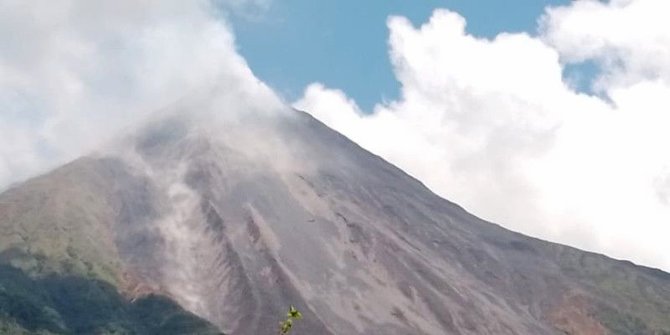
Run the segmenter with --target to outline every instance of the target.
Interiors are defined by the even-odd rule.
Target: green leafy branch
[[[290,308],[287,314],[287,319],[281,322],[280,323],[280,329],[279,334],[288,334],[292,328],[293,326],[293,321],[296,320],[302,319],[302,315],[294,306],[290,306]]]

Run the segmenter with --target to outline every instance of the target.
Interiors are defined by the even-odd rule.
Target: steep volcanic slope
[[[273,334],[288,304],[296,305],[306,317],[296,325],[295,334],[659,334],[670,333],[670,274],[522,236],[476,218],[458,206],[434,195],[417,181],[301,112],[287,112],[274,115],[250,113],[243,116],[206,120],[176,116],[166,118],[119,142],[113,150],[82,158],[51,173],[18,186],[0,196],[0,260],[35,277],[56,273],[83,276],[115,285],[127,298],[143,297],[151,293],[169,296],[188,310],[216,324],[224,332],[234,334]]]

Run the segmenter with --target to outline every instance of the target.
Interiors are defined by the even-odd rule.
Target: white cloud
[[[152,0],[130,0],[99,2],[83,0],[30,2],[9,0],[0,0],[0,133],[0,187],[45,170],[88,151],[111,136],[149,113],[171,105],[180,98],[214,86],[236,99],[228,99],[228,109],[235,109],[235,104],[275,104],[279,102],[274,93],[254,77],[243,58],[237,54],[232,33],[220,16],[220,8],[240,8],[246,0],[217,1],[217,10],[210,1]],[[248,0],[260,6],[268,1]]]
[[[595,1],[577,1],[568,6],[549,9],[541,21],[540,37],[502,33],[492,40],[476,38],[466,32],[464,19],[456,13],[437,9],[429,21],[417,29],[401,16],[388,19],[390,54],[396,76],[402,85],[401,96],[397,101],[377,105],[371,113],[364,113],[342,92],[312,83],[295,106],[310,113],[371,151],[380,155],[421,180],[439,194],[463,205],[474,213],[517,231],[670,270],[670,244],[666,243],[670,232],[669,178],[670,108],[670,30],[660,14],[668,12],[665,0],[637,0],[606,3]],[[604,98],[575,92],[561,77],[566,63],[594,61],[602,67],[602,74],[595,81]]]
[[[639,81],[661,79],[668,83],[670,79],[670,26],[666,15],[670,10],[670,2],[663,0],[612,0],[608,6],[596,0],[576,1],[570,7],[551,8],[541,23],[542,38],[559,51],[564,60],[570,62],[578,62],[586,60],[593,60],[601,64],[605,72],[596,85],[601,89],[612,89],[633,84]]]

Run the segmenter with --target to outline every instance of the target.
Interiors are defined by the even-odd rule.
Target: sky
[[[378,102],[396,98],[401,87],[393,74],[387,48],[388,30],[386,22],[389,15],[402,15],[415,24],[425,23],[435,8],[448,8],[458,12],[469,19],[469,32],[476,36],[493,37],[502,31],[512,32],[535,31],[537,18],[542,14],[546,6],[567,3],[567,0],[514,0],[512,7],[508,1],[492,0],[475,1],[461,0],[432,0],[418,1],[396,0],[374,0],[370,1],[350,0],[331,1],[287,0],[270,2],[260,11],[256,7],[253,15],[238,11],[228,15],[235,33],[239,52],[247,61],[256,74],[288,100],[298,99],[308,84],[317,81],[331,87],[346,88],[347,93],[367,112]]]
[[[552,1],[449,1],[163,0],[121,0],[113,2],[74,0],[35,2],[0,0],[0,190],[98,148],[124,128],[143,121],[148,115],[213,87],[226,94],[227,109],[244,110],[287,104],[303,110],[425,183],[431,190],[479,216],[520,232],[670,271],[670,149],[670,25],[663,14],[670,12],[668,0]]]

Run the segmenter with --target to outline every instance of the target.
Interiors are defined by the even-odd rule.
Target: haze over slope
[[[150,293],[167,295],[188,310],[214,323],[224,332],[234,334],[273,334],[288,304],[295,304],[306,317],[296,325],[295,334],[664,334],[670,331],[670,274],[526,237],[479,219],[429,191],[422,184],[304,113],[286,110],[229,112],[226,100],[203,104],[183,104],[109,147],[0,194],[0,242],[3,262],[38,277],[51,273],[76,274],[114,284],[127,297],[141,297]]]
[[[436,8],[426,23],[428,9],[441,1],[403,2],[404,11],[389,2],[332,1],[333,12],[311,1],[283,2],[263,0],[143,0],[35,2],[0,0],[0,190],[85,154],[143,116],[203,88],[220,85],[237,98],[228,100],[229,105],[266,105],[293,98],[303,84],[290,88],[271,80],[254,60],[260,58],[287,82],[299,83],[300,74],[325,85],[310,85],[297,105],[355,142],[413,175],[437,192],[488,219],[516,231],[670,270],[670,246],[664,238],[670,234],[670,163],[667,107],[670,103],[670,42],[665,16],[670,2],[663,0],[581,1],[548,10],[536,32],[529,24],[527,32],[498,27],[484,38],[474,27],[491,22],[468,14]],[[380,65],[386,44],[392,67],[385,70],[391,85],[400,84],[399,97],[392,93],[373,110],[362,111],[344,93],[357,97],[350,85],[341,85],[318,73],[333,73],[358,87],[377,89],[385,85],[362,72],[347,72],[342,64],[359,64],[361,52]],[[238,11],[269,14],[251,24],[269,40],[254,58],[242,24],[228,16]],[[489,0],[491,6],[474,1],[462,5],[493,14],[498,6],[510,13],[496,17],[513,20],[533,6],[537,12],[545,1],[521,10]],[[599,74],[592,78],[596,95],[574,90],[572,76],[589,75],[591,64]],[[308,6],[296,12],[310,20],[289,19],[271,8],[298,8],[301,3]],[[297,48],[291,48],[272,37],[288,29]],[[369,28],[358,28],[349,21],[351,8],[369,8],[354,15]],[[325,71],[310,72],[305,63],[317,64]],[[277,55],[283,53],[297,67],[291,68]],[[344,52],[322,53],[326,44]],[[389,14],[387,43],[382,20]],[[339,42],[326,32],[338,27]],[[387,8],[374,19],[369,10]],[[325,11],[333,20],[319,20]],[[352,48],[352,39],[366,42]],[[424,15],[410,14],[422,6]],[[304,35],[313,35],[313,41],[302,41]],[[262,81],[274,84],[275,93]],[[377,38],[366,33],[375,30]]]

